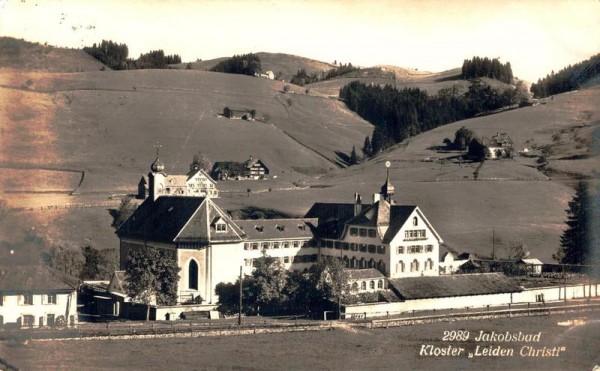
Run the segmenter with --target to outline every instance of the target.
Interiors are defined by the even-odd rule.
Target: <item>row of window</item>
[[[351,227],[349,231],[351,236],[370,237],[377,237],[377,231],[374,229]]]
[[[365,244],[351,243],[342,242],[330,240],[320,240],[320,246],[322,247],[340,249],[345,250],[365,252],[383,254],[385,254],[386,250],[386,246],[384,245]]]
[[[278,241],[274,242],[266,242],[258,243],[259,242],[252,243],[244,243],[244,249],[247,250],[271,249],[290,248],[309,247],[308,242],[306,241]]]
[[[359,291],[359,286],[361,291],[367,290],[367,281],[361,281],[360,284],[358,282],[354,282],[351,286],[351,290],[354,291]],[[371,280],[370,280],[368,284],[369,285],[369,289],[374,290],[377,285],[377,289],[383,289],[383,280],[377,280],[379,281]]]
[[[377,262],[373,259],[367,260],[362,257],[359,260],[355,257],[348,258],[348,256],[343,256],[342,260],[346,268],[356,268],[360,269],[373,268],[377,269],[382,272],[385,272],[385,264],[382,259]]]
[[[424,262],[422,267],[422,271],[434,270],[434,264],[432,259],[426,259],[428,260]],[[410,264],[410,272],[416,272],[420,271],[421,267],[420,263],[415,258]],[[399,261],[397,265],[397,272],[405,272],[407,268],[406,265],[403,261]]]
[[[427,238],[425,229],[421,230],[409,230],[405,231],[405,240],[418,239],[425,239]]]
[[[33,305],[33,294],[23,294],[22,296],[22,300],[19,300],[19,305]],[[44,303],[45,304],[56,304],[57,302],[57,295],[55,294],[48,294]],[[4,296],[0,295],[0,306],[4,306]]]
[[[44,322],[44,317],[39,317],[39,327],[43,327],[44,325],[50,327],[58,326],[62,326],[66,324],[66,320],[64,316],[60,315],[57,317],[55,317],[55,314],[47,314],[46,316],[45,325]],[[30,328],[35,326],[35,316],[31,315],[23,315],[21,319],[21,325],[24,327],[30,327]],[[75,316],[71,315],[69,318],[69,323],[71,326],[75,325]],[[0,325],[3,325],[2,315],[0,317]]]
[[[398,254],[404,254],[405,252],[411,254],[427,252],[433,252],[433,245],[428,245],[424,246],[420,245],[414,245],[412,246],[399,246],[397,249]]]
[[[285,264],[292,263],[312,263],[316,262],[318,258],[318,254],[313,254],[311,255],[301,255],[291,256],[277,257],[281,262]],[[257,259],[244,259],[245,266],[250,267],[254,266]]]

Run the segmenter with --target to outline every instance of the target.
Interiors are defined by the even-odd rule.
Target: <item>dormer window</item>
[[[227,231],[227,225],[224,220],[220,217],[216,217],[211,224],[215,229],[217,233],[222,233]]]
[[[285,226],[283,225],[279,225],[279,223],[276,227],[279,231],[283,231],[285,230]]]
[[[257,232],[262,233],[264,229],[264,227],[262,226],[255,226],[256,231],[259,231]]]

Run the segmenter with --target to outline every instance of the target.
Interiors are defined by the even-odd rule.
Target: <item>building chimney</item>
[[[355,193],[354,196],[354,216],[356,216],[362,211],[362,207],[361,206],[362,202],[361,197],[359,193]]]

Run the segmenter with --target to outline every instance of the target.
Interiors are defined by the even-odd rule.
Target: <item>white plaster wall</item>
[[[22,294],[1,294],[4,298],[3,304],[0,308],[0,314],[3,318],[4,324],[11,323],[16,323],[20,316],[23,323],[22,316],[29,315],[35,316],[34,327],[39,327],[39,318],[43,316],[43,325],[47,326],[47,314],[54,314],[56,320],[60,315],[65,316],[68,325],[70,322],[70,316],[74,315],[76,324],[78,319],[77,314],[77,296],[75,290],[71,293],[57,293],[56,304],[47,304],[47,294],[33,294],[33,305],[24,305],[24,299]],[[71,299],[69,303],[69,296]]]
[[[390,278],[429,276],[435,276],[439,275],[439,242],[432,230],[421,216],[415,209],[397,234],[390,243]],[[405,239],[405,232],[411,230],[421,230],[426,229],[426,238],[422,239]],[[408,253],[408,248],[413,245],[419,245],[423,246],[424,252],[420,253]],[[416,259],[419,263],[419,270],[411,272],[411,263]],[[433,261],[433,269],[425,268],[425,264],[429,258]],[[399,262],[403,260],[405,268],[403,273],[399,269]],[[430,252],[426,252],[426,245],[432,245],[434,249]],[[404,253],[398,254],[398,246],[404,246]],[[415,216],[418,221],[418,225],[413,227],[413,219]]]

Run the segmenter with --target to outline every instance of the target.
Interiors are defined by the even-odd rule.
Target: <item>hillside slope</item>
[[[466,80],[460,80],[460,74],[461,72],[459,68],[446,71],[433,73],[408,69],[392,66],[377,66],[346,74],[331,80],[322,81],[306,85],[305,87],[315,92],[331,96],[338,96],[340,88],[353,81],[359,81],[365,84],[384,85],[390,85],[394,86],[398,89],[409,88],[418,88],[426,91],[431,95],[435,95],[440,89],[456,87],[459,93],[463,93],[468,90],[469,82]]]
[[[340,101],[282,92],[283,83],[254,77],[197,71],[156,70],[114,71],[72,74],[9,73],[0,75],[1,94],[14,103],[5,107],[3,124],[4,143],[0,157],[4,163],[55,166],[88,170],[91,177],[99,173],[93,189],[130,190],[152,159],[155,141],[162,143],[162,156],[170,173],[184,173],[194,153],[201,151],[214,161],[242,161],[252,155],[265,161],[274,174],[292,181],[307,175],[323,173],[339,166],[339,152],[348,153],[353,145],[360,146],[365,136],[371,133],[372,127],[345,108]],[[225,107],[255,109],[263,121],[230,120],[219,116]],[[90,186],[91,179],[87,177],[83,188]],[[28,80],[27,90],[21,87]]]
[[[469,251],[491,256],[493,234],[498,256],[505,256],[507,247],[526,244],[533,256],[549,262],[559,245],[559,237],[565,225],[567,204],[573,193],[572,186],[577,179],[589,177],[595,172],[600,172],[600,157],[589,150],[591,132],[600,126],[600,87],[559,95],[539,105],[467,120],[440,127],[412,138],[409,143],[400,144],[366,163],[330,173],[306,184],[321,188],[318,193],[349,202],[354,191],[360,191],[367,200],[379,188],[385,175],[384,161],[392,161],[390,177],[396,188],[396,200],[401,204],[418,204],[448,244],[460,251]],[[510,135],[517,150],[528,148],[530,155],[541,155],[543,149],[549,162],[547,175],[536,169],[536,158],[520,156],[513,160],[486,161],[478,171],[478,181],[473,178],[479,164],[461,163],[455,160],[457,152],[441,150],[444,138],[453,138],[455,130],[465,125],[480,136],[489,138],[498,132],[505,132]],[[555,142],[552,137],[557,132],[561,140]]]
[[[281,53],[274,53],[260,52],[255,54],[260,58],[262,71],[272,71],[280,80],[289,81],[294,74],[301,69],[305,69],[310,74],[314,72],[325,72],[335,67],[333,64],[293,55]],[[198,70],[209,70],[220,62],[226,60],[228,57],[224,57],[214,59],[189,63],[191,69]],[[187,68],[188,62],[176,65],[172,65],[172,67],[182,69]]]
[[[108,70],[103,64],[79,49],[68,49],[28,42],[23,40],[9,37],[0,37],[0,68],[12,68],[20,70],[56,72],[76,72],[97,71],[103,67]]]

